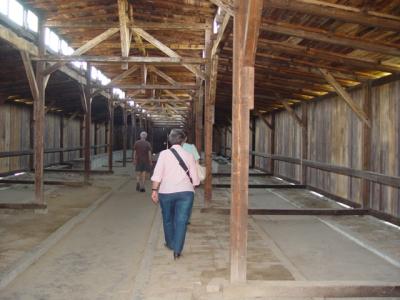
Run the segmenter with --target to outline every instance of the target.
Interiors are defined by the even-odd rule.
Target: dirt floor
[[[174,261],[171,252],[165,248],[159,209],[150,202],[149,193],[136,193],[129,168],[115,168],[117,174],[97,176],[92,186],[79,188],[63,187],[48,191],[49,211],[48,215],[37,215],[27,212],[0,215],[2,260],[4,269],[59,226],[108,191],[120,185],[109,198],[83,221],[77,225],[42,257],[0,292],[0,300],[104,299],[145,300],[165,299],[200,300],[229,299],[229,293],[216,288],[215,282],[227,282],[229,278],[229,216],[212,213],[201,213],[203,193],[201,188],[197,190],[195,204],[183,254],[179,260]],[[286,282],[331,281],[400,282],[400,230],[369,216],[360,217],[350,216],[250,216],[248,228],[248,281],[255,282],[282,281]],[[251,189],[249,193],[249,208],[345,208],[334,201],[311,193],[304,189]],[[216,188],[213,195],[213,207],[230,208],[230,189]],[[250,183],[277,183],[282,182],[275,178],[252,177]],[[235,299],[274,299],[243,295],[239,293]],[[229,182],[226,177],[214,178],[215,183]],[[312,299],[304,296],[295,299]],[[3,233],[6,238],[3,243]]]

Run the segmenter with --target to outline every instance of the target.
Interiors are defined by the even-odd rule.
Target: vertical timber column
[[[363,121],[362,128],[362,147],[361,151],[362,161],[362,170],[369,171],[371,167],[371,134],[372,129],[367,125]],[[364,87],[365,93],[363,100],[363,109],[366,115],[371,122],[371,128],[373,123],[372,114],[372,99],[371,82],[367,81]],[[363,208],[370,208],[370,188],[371,184],[369,180],[365,179],[361,179],[361,190],[362,204]]]
[[[218,56],[216,55],[212,58],[212,62],[208,78],[206,82],[205,114],[204,130],[205,134],[205,158],[206,176],[205,180],[204,193],[205,207],[209,207],[211,203],[212,197],[212,159],[213,137],[214,114],[215,108],[215,95],[216,85],[218,66]]]
[[[304,185],[307,185],[307,167],[304,163],[303,160],[307,160],[308,158],[308,116],[307,118],[308,110],[308,106],[306,102],[301,103],[302,118],[302,122],[303,126],[301,128],[301,165],[300,163],[301,170],[300,183]]]
[[[126,163],[127,157],[126,158],[127,146],[127,110],[126,106],[124,106],[123,111],[123,128],[122,132],[123,138],[123,167],[126,167]]]
[[[132,130],[132,149],[134,144],[135,144],[136,140],[137,133],[136,132],[137,128],[136,123],[136,119],[135,110],[133,109],[131,114]],[[133,156],[133,153],[132,154]]]
[[[107,153],[108,145],[107,147],[108,141],[109,131],[110,121],[109,121],[105,123],[105,134],[104,138],[106,146],[105,145],[104,153]]]
[[[96,122],[94,122],[94,155],[98,154],[97,153],[97,149],[98,139],[97,135],[98,129],[98,123]]]
[[[196,80],[196,85],[200,85],[200,87],[197,94],[196,113],[196,144],[195,144],[200,154],[200,156],[203,148],[203,115],[204,95],[204,90],[203,85],[201,80],[198,76]]]
[[[80,148],[79,153],[79,157],[81,158],[83,157],[83,153],[84,137],[83,133],[84,129],[84,120],[80,119],[80,129],[79,142]]]
[[[276,127],[275,116],[275,112],[272,112],[271,115],[271,128],[272,126],[270,137],[270,152],[271,156],[270,163],[270,171],[271,175],[274,175],[275,171],[275,160],[272,158],[275,153],[275,131]]]
[[[60,140],[59,147],[62,149],[64,148],[64,114],[61,114],[60,119]],[[62,150],[60,152],[60,162],[61,164],[64,163],[64,151]]]
[[[251,147],[252,151],[251,158],[251,168],[254,168],[255,166],[255,157],[254,153],[256,149],[256,118],[254,115],[251,120],[252,127],[251,125],[252,131],[252,143]]]
[[[254,108],[254,67],[259,28],[261,23],[263,0],[247,0],[249,1],[235,0],[236,9],[234,17],[233,46],[233,82],[232,125],[232,156],[231,199],[230,228],[230,279],[232,283],[246,281],[247,247],[248,205],[249,153],[249,138],[250,110]]]
[[[84,179],[85,183],[88,183],[90,178],[91,160],[91,70],[92,68],[90,63],[87,64],[86,81],[86,85],[84,90],[85,96],[86,111],[85,118],[85,134],[84,155]]]
[[[46,65],[44,61],[42,62],[37,62],[37,70],[36,77],[38,89],[38,97],[37,101],[34,101],[34,149],[35,187],[35,202],[39,204],[45,204],[44,193],[44,185],[43,181],[44,169],[44,148],[45,114],[45,90],[46,86],[44,72]],[[39,27],[39,56],[45,56],[45,28],[42,20]]]
[[[30,139],[29,143],[30,145],[30,149],[34,149],[34,128],[35,123],[34,120],[35,116],[34,115],[34,110],[32,107],[32,109],[30,112]],[[34,154],[32,153],[29,157],[29,168],[32,172],[34,169]],[[35,104],[34,105],[35,107]]]
[[[113,99],[109,99],[109,129],[108,148],[108,165],[109,171],[112,171],[113,167],[113,140],[114,120],[114,108]]]

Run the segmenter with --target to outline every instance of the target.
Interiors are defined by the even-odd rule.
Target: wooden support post
[[[301,167],[300,174],[300,182],[303,186],[307,184],[307,166],[303,163],[305,162],[303,161],[308,159],[308,116],[307,118],[308,111],[308,107],[306,102],[302,102],[304,103],[301,103],[302,117],[302,122],[303,126],[301,128],[301,152],[300,169]]]
[[[123,167],[126,167],[126,162],[127,158],[126,154],[127,150],[127,109],[124,105],[123,112],[123,128],[122,132],[123,138],[123,158],[122,163],[123,161]]]
[[[226,126],[224,132],[225,134],[224,139],[225,137],[224,146],[224,156],[227,157],[227,151],[228,135],[228,130]]]
[[[371,136],[372,132],[371,127],[364,123],[362,129],[362,147],[361,151],[362,159],[362,170],[370,171],[371,165],[371,149],[372,145],[371,140]],[[369,80],[364,86],[365,94],[363,100],[363,110],[369,120],[372,120],[372,99],[371,83]],[[362,204],[363,208],[370,208],[370,189],[371,185],[370,181],[366,179],[362,179],[361,184],[361,192]]]
[[[275,172],[275,161],[272,157],[275,153],[275,130],[276,126],[275,117],[275,112],[272,112],[271,115],[271,120],[270,124],[271,124],[270,143],[270,152],[271,156],[270,163],[270,167],[269,171],[273,176]]]
[[[30,128],[29,135],[30,137],[29,141],[30,149],[34,149],[34,128],[35,124],[34,119],[34,111],[33,107],[30,111]],[[34,156],[32,153],[29,157],[29,168],[30,170],[34,170]]]
[[[64,148],[64,114],[61,114],[60,119],[60,135],[59,148],[62,149]],[[60,162],[61,164],[64,163],[64,152],[62,151],[60,151]]]
[[[251,168],[255,168],[255,157],[254,153],[256,150],[256,118],[254,115],[251,121],[252,125],[251,127],[252,129],[252,143],[251,148],[252,152],[251,159],[251,165],[250,163]]]
[[[259,30],[261,20],[263,0],[252,0],[244,1],[236,0],[235,3],[238,10],[235,12],[234,21],[233,54],[233,93],[232,116],[232,162],[231,195],[230,238],[230,276],[231,282],[246,282],[247,248],[248,203],[249,146],[249,135],[250,111],[254,106],[254,63]]]
[[[37,101],[34,101],[34,137],[34,153],[35,161],[34,165],[35,171],[35,204],[45,204],[43,180],[44,170],[44,142],[45,120],[45,79],[43,72],[46,66],[44,62],[37,62],[36,79],[38,90]],[[40,22],[38,40],[39,38],[39,55],[45,55],[45,28],[42,22]]]
[[[109,110],[109,136],[108,141],[109,145],[108,146],[108,165],[109,171],[112,171],[113,167],[113,140],[114,120],[114,108],[113,101],[114,100],[110,99],[108,104]]]
[[[80,148],[79,153],[79,157],[81,158],[83,157],[83,153],[84,137],[84,128],[85,128],[84,124],[84,120],[80,118],[80,126],[79,143]]]
[[[92,68],[89,62],[87,66],[86,77],[86,85],[84,89],[84,95],[86,107],[85,120],[85,134],[84,155],[84,179],[85,183],[88,183],[90,178],[91,162],[91,79],[91,70]]]
[[[196,112],[196,146],[198,150],[200,155],[203,150],[203,115],[204,95],[204,90],[203,85],[201,85],[197,93]],[[201,79],[197,78],[196,84],[201,84]]]
[[[131,39],[130,35],[130,31],[128,27],[128,23],[129,19],[128,14],[128,4],[127,0],[118,0],[118,12],[120,27],[121,47],[122,57],[128,57],[129,55]],[[127,70],[128,68],[128,63],[124,63],[122,66],[122,69]]]
[[[98,123],[96,122],[94,122],[94,147],[93,152],[94,150],[94,155],[97,155],[98,150],[97,152],[98,137],[97,135],[98,129]]]

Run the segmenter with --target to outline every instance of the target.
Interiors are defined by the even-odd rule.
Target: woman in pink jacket
[[[161,152],[157,161],[152,178],[152,202],[160,204],[162,212],[165,241],[165,246],[174,251],[174,259],[179,258],[183,249],[187,229],[187,225],[192,209],[194,197],[194,186],[201,184],[197,172],[196,163],[193,155],[184,150],[182,146],[186,138],[184,131],[180,129],[172,129],[168,137],[168,139],[172,147]]]

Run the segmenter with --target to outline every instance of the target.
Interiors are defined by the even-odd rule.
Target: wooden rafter
[[[177,83],[176,81],[164,72],[163,72],[157,68],[153,66],[149,66],[149,70],[165,80],[169,83],[173,85],[176,85]]]
[[[324,77],[335,89],[338,94],[349,106],[358,117],[369,127],[371,127],[371,125],[370,121],[368,117],[362,109],[357,104],[352,98],[350,95],[337,81],[327,70],[320,68],[319,70]]]
[[[256,115],[266,124],[269,129],[274,130],[272,123],[268,121],[266,117],[258,110],[256,110]]]
[[[85,53],[91,49],[95,47],[105,40],[109,38],[113,35],[119,31],[119,29],[115,28],[110,28],[112,29],[108,29],[99,35],[89,41],[73,52],[71,56],[80,56],[80,55]],[[60,67],[64,65],[66,63],[61,61],[61,62],[55,64],[49,67],[44,71],[44,75],[49,75],[60,68]]]
[[[399,31],[400,25],[400,18],[393,15],[388,15],[371,11],[365,10],[347,5],[336,4],[324,1],[312,0],[265,0],[264,2],[267,8],[276,8],[289,10],[302,13],[327,17],[351,23],[361,24],[369,27],[372,26],[395,31]]]
[[[227,13],[224,16],[223,20],[218,30],[218,32],[213,44],[211,51],[211,57],[212,57],[216,54],[220,43],[222,39],[226,28],[229,22],[231,15]]]
[[[155,46],[164,53],[170,57],[175,58],[181,58],[181,56],[151,35],[142,29],[140,28],[134,28],[133,31],[138,34],[147,41]],[[189,70],[198,76],[199,76],[204,79],[204,75],[202,71],[197,67],[192,65],[183,63],[182,65]]]
[[[34,72],[30,56],[27,52],[23,51],[20,51],[20,52],[25,69],[33,99],[35,100],[33,101],[38,101],[39,93],[38,86],[36,81],[36,77]]]
[[[117,0],[118,2],[118,12],[120,27],[121,49],[122,57],[128,57],[129,55],[131,38],[130,37],[130,30],[128,26],[129,19],[128,16],[128,4],[127,0]],[[122,63],[122,69],[127,70],[128,68],[128,63],[124,63],[123,65]]]
[[[263,6],[263,1],[249,1],[247,7],[245,24],[244,35],[244,41],[243,45],[245,53],[245,64],[247,65],[254,66],[255,60],[256,51],[258,42],[259,31],[261,23]]]
[[[102,63],[106,64],[109,63],[116,63],[118,64],[123,62],[134,63],[159,64],[202,64],[206,61],[202,58],[182,57],[152,57],[130,56],[126,58],[119,56],[99,56],[101,55],[93,56],[73,56],[75,55],[67,56],[46,55],[39,57],[32,57],[32,60],[36,61],[59,62],[60,64],[64,64],[70,62],[79,61],[83,62]],[[45,72],[48,73],[48,71]]]
[[[300,38],[313,40],[339,45],[356,49],[360,49],[371,52],[375,52],[392,56],[400,56],[400,48],[396,45],[386,44],[383,42],[379,42],[368,41],[360,38],[341,35],[323,30],[291,24],[283,22],[275,22],[269,21],[262,24],[262,30],[291,36],[295,36]]]
[[[124,89],[128,89],[147,90],[152,89],[173,90],[195,90],[199,88],[199,86],[195,84],[187,84],[167,85],[160,85],[162,84],[154,85],[150,84],[146,85],[126,84],[119,84],[115,85],[111,85],[117,87]]]
[[[303,124],[303,123],[302,119],[286,101],[281,101],[281,103],[284,107],[294,119],[299,125],[301,127],[305,126]]]
[[[208,0],[211,2],[221,8],[229,14],[233,16],[235,12],[235,8],[232,4],[231,1],[223,0]]]

